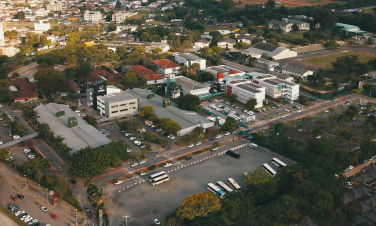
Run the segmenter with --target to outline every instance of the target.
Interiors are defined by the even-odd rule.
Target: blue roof
[[[350,32],[363,33],[367,32],[366,31],[362,31],[358,26],[352,25],[341,23],[336,23],[336,26],[339,27],[343,27],[343,30]]]

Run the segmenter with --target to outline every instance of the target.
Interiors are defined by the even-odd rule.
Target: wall
[[[105,113],[107,117],[116,117],[130,115],[134,115],[138,113],[138,101],[136,98],[131,100],[120,101],[115,103],[111,103],[105,102]],[[118,111],[115,113],[113,113],[113,111]],[[134,101],[134,105],[129,103],[133,103]],[[112,109],[113,106],[118,106],[113,108]],[[120,110],[125,110],[127,111],[122,111]],[[134,108],[135,109],[130,109],[132,108]],[[127,110],[125,109],[129,109],[130,110]],[[125,106],[120,106],[123,105]]]

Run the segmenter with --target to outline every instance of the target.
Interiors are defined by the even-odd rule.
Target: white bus
[[[288,165],[286,164],[277,158],[272,158],[271,162],[274,164],[275,163],[280,166],[282,167],[286,167]]]
[[[236,191],[240,191],[241,189],[241,188],[233,178],[228,178],[228,182],[231,188],[232,188]]]
[[[225,192],[219,189],[218,187],[211,183],[210,182],[207,186],[207,189],[212,192],[214,193],[221,199],[225,198]]]
[[[250,143],[249,146],[250,147],[254,149],[257,149],[258,146],[256,145],[258,144]]]
[[[263,168],[267,173],[273,177],[278,173],[271,167],[267,164],[265,164],[267,163],[263,164]]]
[[[151,184],[154,186],[155,185],[157,185],[169,180],[169,176],[168,175],[165,175],[158,177],[151,180]]]
[[[160,172],[156,173],[150,176],[149,176],[148,180],[151,181],[155,178],[165,175],[167,174],[163,171]]]
[[[231,193],[232,192],[234,192],[233,189],[232,189],[224,183],[222,181],[218,181],[217,184],[219,187],[223,189],[223,191]]]

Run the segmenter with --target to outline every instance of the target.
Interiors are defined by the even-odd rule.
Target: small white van
[[[257,149],[257,144],[251,143],[250,142],[249,147],[250,147],[254,149]]]

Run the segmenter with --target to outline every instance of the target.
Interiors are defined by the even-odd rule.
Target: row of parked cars
[[[151,126],[150,127],[156,130],[156,132],[159,132],[163,134],[161,135],[163,135],[170,139],[175,139],[175,136],[172,134],[170,134],[165,132],[164,133],[162,129],[157,127],[155,123],[151,123],[147,125]]]
[[[31,226],[38,226],[40,225],[40,221],[39,223],[38,219],[32,217],[24,211],[20,210],[19,211],[19,206],[16,204],[8,204],[8,209],[13,212],[14,212],[14,215],[19,217],[20,219],[21,220],[27,223]],[[41,206],[40,208],[43,212],[47,212],[49,210],[45,207]],[[12,197],[13,200],[17,200],[17,196],[20,198],[22,197],[23,199],[23,195],[17,194],[19,195]],[[58,219],[58,217],[56,214],[52,213],[51,216],[54,219]],[[51,226],[50,224],[46,224],[46,226]],[[16,197],[15,199],[13,198]]]
[[[32,153],[30,149],[24,149],[23,151],[26,155],[28,159],[33,160],[31,159],[35,159],[35,157],[36,157],[34,153]]]

